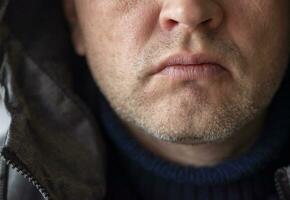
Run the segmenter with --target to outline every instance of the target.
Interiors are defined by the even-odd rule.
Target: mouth
[[[152,68],[151,75],[160,75],[168,77],[172,79],[179,80],[206,80],[215,78],[227,72],[227,69],[214,57],[204,53],[193,54],[186,52],[175,54],[170,56],[161,62],[156,66]]]

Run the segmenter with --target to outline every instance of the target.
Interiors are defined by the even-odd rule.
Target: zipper
[[[278,169],[275,174],[275,182],[276,190],[278,194],[279,200],[289,200],[289,198],[285,196],[287,195],[285,190],[287,186],[289,189],[288,193],[290,191],[289,180],[288,180],[289,178],[287,174],[287,169],[285,166],[284,168]]]
[[[285,197],[284,193],[280,184],[280,182],[279,184],[276,180],[275,182],[276,190],[278,194],[279,200],[287,200]]]
[[[34,185],[37,190],[41,193],[42,197],[46,200],[52,200],[48,192],[32,175],[26,168],[23,164],[22,166],[21,163],[17,157],[10,152],[7,148],[3,148],[3,150],[1,154],[1,158],[10,166],[27,179],[28,181],[29,182]]]

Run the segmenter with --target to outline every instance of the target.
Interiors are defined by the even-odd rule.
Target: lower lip
[[[185,65],[169,66],[162,70],[159,74],[167,76],[174,79],[183,80],[197,80],[212,79],[217,77],[225,73],[225,69],[219,65],[213,64],[200,64],[198,65]]]

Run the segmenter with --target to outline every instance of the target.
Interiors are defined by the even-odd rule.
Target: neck
[[[167,160],[183,165],[188,166],[188,165],[197,167],[212,166],[216,165],[224,161],[238,156],[248,151],[253,145],[259,136],[263,125],[265,113],[263,113],[250,123],[241,130],[233,134],[228,138],[222,141],[220,141],[202,144],[185,144],[173,143],[165,141],[160,140],[152,136],[147,133],[143,132],[139,129],[129,127],[132,136],[136,138],[142,146],[155,154]]]

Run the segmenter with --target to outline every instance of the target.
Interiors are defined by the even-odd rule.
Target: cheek
[[[132,57],[137,56],[144,47],[146,43],[152,36],[153,30],[158,20],[158,8],[154,3],[146,1],[147,2],[141,0],[137,2],[132,0],[116,1],[112,1],[108,0],[108,3],[97,3],[93,3],[89,6],[83,7],[79,10],[78,9],[85,41],[87,56],[94,60],[93,63],[97,62],[100,56],[96,57],[98,55],[102,55],[101,58],[103,60],[107,58],[115,60],[118,63],[128,63]]]
[[[289,43],[284,41],[289,41],[290,32],[289,31],[289,3],[284,0],[277,1],[271,0],[266,1],[262,0],[246,0],[244,1],[236,1],[235,6],[228,8],[228,15],[227,31],[232,38],[231,38],[238,47],[244,60],[246,61],[245,71],[246,75],[252,79],[257,79],[257,76],[269,75],[278,71],[283,71],[283,66],[287,65],[287,63],[289,52]]]
[[[111,19],[112,24],[113,23],[105,33],[110,35],[110,42],[114,44],[114,46],[118,51],[118,55],[123,55],[126,61],[130,61],[128,59],[135,56],[135,57],[139,55],[146,46],[154,36],[152,35],[155,33],[156,23],[158,23],[158,19],[159,13],[158,7],[154,6],[154,4],[147,2],[140,1],[134,8],[121,17],[115,19]]]

